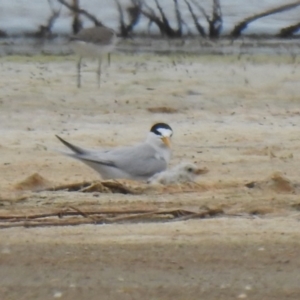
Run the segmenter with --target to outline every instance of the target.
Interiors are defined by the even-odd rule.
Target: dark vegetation
[[[222,36],[222,30],[223,18],[227,18],[222,13],[221,4],[220,0],[211,0],[212,9],[209,15],[199,0],[168,0],[173,2],[173,7],[176,19],[176,24],[171,24],[168,14],[163,8],[160,0],[131,0],[130,5],[126,6],[122,5],[119,0],[114,0],[116,9],[119,16],[119,35],[123,37],[130,37],[136,34],[136,26],[142,18],[148,22],[148,31],[144,34],[151,35],[151,27],[156,25],[162,37],[175,38],[179,38],[192,35],[189,24],[194,24],[198,35],[203,38],[212,39],[216,39]],[[80,0],[47,0],[49,5],[51,13],[45,23],[39,26],[38,30],[31,35],[41,38],[51,38],[56,36],[52,30],[55,22],[61,15],[61,7],[67,8],[72,16],[72,21],[70,25],[74,34],[78,33],[82,28],[84,19],[90,20],[96,26],[106,26],[103,22],[97,18],[95,12],[85,10],[81,6]],[[243,34],[248,25],[257,20],[262,18],[266,18],[271,15],[282,13],[286,13],[290,10],[300,6],[300,1],[296,1],[276,7],[273,7],[267,10],[254,15],[249,16],[236,24],[229,34],[233,38],[238,38]],[[292,38],[300,29],[300,21],[285,28],[279,28],[276,37],[283,38]],[[180,8],[185,5],[189,13],[189,17],[183,18]],[[0,37],[7,36],[5,32],[0,29]]]

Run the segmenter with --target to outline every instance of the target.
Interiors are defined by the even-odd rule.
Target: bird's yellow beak
[[[170,148],[171,148],[171,141],[169,137],[162,137],[161,139],[166,146]]]

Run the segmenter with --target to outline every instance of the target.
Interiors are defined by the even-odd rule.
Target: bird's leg
[[[102,57],[99,57],[98,62],[97,76],[98,84],[98,88],[100,88],[100,84],[101,70]]]
[[[111,55],[112,54],[108,53],[108,66],[110,66],[111,60]]]
[[[77,64],[77,87],[80,88],[81,86],[81,73],[80,75],[81,69],[81,63],[82,57],[80,56],[78,61]]]

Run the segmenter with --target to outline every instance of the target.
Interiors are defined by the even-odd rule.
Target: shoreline
[[[204,39],[200,37],[189,37],[174,39],[161,38],[157,36],[151,37],[137,37],[133,39],[124,39],[116,46],[116,52],[121,53],[144,53],[167,54],[196,54],[228,55],[257,54],[280,55],[297,55],[300,43],[300,38],[286,39],[271,37],[267,38],[263,37],[245,37],[234,39],[227,37],[223,37],[217,40]],[[36,55],[40,54],[51,55],[69,55],[73,53],[68,43],[68,38],[65,36],[59,36],[54,38],[48,39],[28,37],[10,37],[0,38],[0,56],[11,55]]]

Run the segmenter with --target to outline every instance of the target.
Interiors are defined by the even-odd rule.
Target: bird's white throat
[[[165,128],[158,128],[157,131],[160,132],[163,137],[171,137],[173,132],[172,131],[172,130]]]

